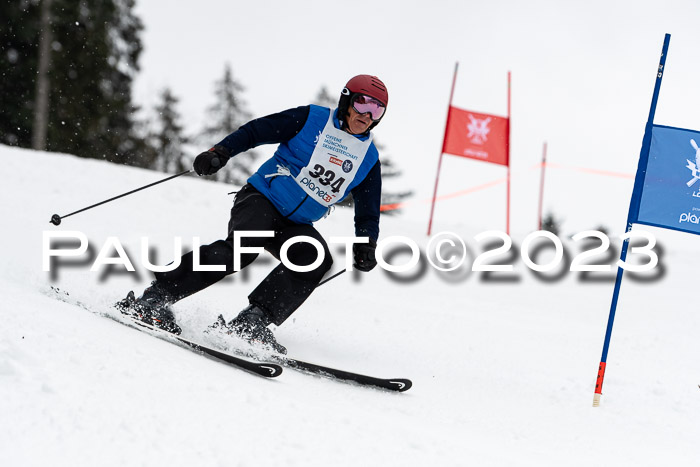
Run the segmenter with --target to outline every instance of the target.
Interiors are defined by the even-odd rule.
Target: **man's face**
[[[348,112],[347,127],[350,133],[355,135],[365,133],[369,127],[372,123],[369,112],[363,114],[359,114],[351,105]]]

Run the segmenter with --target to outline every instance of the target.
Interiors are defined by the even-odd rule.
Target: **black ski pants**
[[[274,231],[274,237],[242,237],[240,243],[242,247],[262,247],[279,260],[281,247],[288,240],[297,236],[309,236],[319,241],[324,250],[324,259],[320,266],[309,272],[295,272],[281,263],[249,294],[249,302],[265,311],[274,324],[280,325],[307,299],[332,265],[332,259],[327,243],[312,225],[294,223],[285,218],[264,195],[248,184],[237,193],[231,212],[227,238],[199,247],[200,265],[225,265],[225,271],[193,271],[193,251],[183,255],[181,263],[174,271],[155,273],[157,283],[177,301],[204,289],[234,272],[233,236],[235,231]],[[316,261],[318,253],[315,246],[306,242],[296,242],[287,251],[288,260],[298,266],[308,265]],[[250,264],[259,256],[255,253],[241,253],[241,269]]]

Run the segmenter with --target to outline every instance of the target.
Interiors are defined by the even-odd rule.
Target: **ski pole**
[[[324,280],[319,283],[316,287],[318,287],[326,283],[340,275],[347,271],[347,269],[344,269],[336,273]]]
[[[321,281],[316,287],[318,287],[326,283],[344,273],[348,270],[346,269],[344,269],[340,271]]]
[[[173,179],[192,172],[195,170],[193,169],[189,169],[156,182],[144,186],[128,192],[103,201],[68,214],[61,216],[57,214],[53,214],[49,222],[57,226],[61,223],[62,219],[99,206],[142,190]]]

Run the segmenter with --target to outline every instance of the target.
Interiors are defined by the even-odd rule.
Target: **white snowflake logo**
[[[693,177],[690,181],[687,182],[687,186],[690,187],[694,185],[700,178],[700,148],[697,144],[694,139],[689,140],[691,145],[696,151],[695,158],[695,164],[689,160],[687,160],[688,164],[686,168],[690,169]]]
[[[487,136],[490,131],[488,124],[492,121],[491,116],[484,119],[476,119],[473,115],[469,114],[468,116],[470,121],[467,127],[468,132],[467,136],[472,143],[479,144],[483,144],[487,140]]]

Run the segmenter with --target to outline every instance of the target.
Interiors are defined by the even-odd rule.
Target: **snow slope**
[[[654,229],[663,249],[659,276],[643,282],[625,277],[610,351],[602,407],[593,409],[591,402],[612,291],[612,280],[586,281],[570,271],[551,281],[538,278],[517,259],[514,273],[486,277],[475,272],[439,274],[429,266],[420,278],[401,282],[379,269],[365,275],[344,274],[318,289],[293,318],[274,332],[296,358],[379,376],[412,378],[415,386],[403,395],[363,388],[285,370],[279,378],[267,381],[119,324],[110,305],[133,289],[140,293],[151,279],[140,263],[141,237],[147,235],[162,265],[173,259],[173,237],[180,236],[188,246],[197,235],[206,243],[224,236],[234,187],[183,177],[65,220],[59,228],[48,223],[52,213],[64,214],[161,178],[162,174],[64,155],[41,153],[0,146],[0,215],[3,219],[0,324],[0,466],[233,465],[482,465],[486,466],[695,465],[700,457],[698,413],[700,409],[700,318],[694,306],[697,237]],[[273,259],[262,258],[248,270],[174,306],[185,337],[225,346],[202,331],[222,312],[228,319],[245,306],[247,294],[272,266]],[[89,259],[42,272],[42,231],[83,231],[96,254],[111,235],[120,239],[139,274],[91,272]],[[382,238],[403,234],[425,248],[426,205],[417,203],[399,216],[382,218]],[[474,247],[481,205],[465,198],[448,200],[439,207],[466,210],[464,219],[441,217],[436,230],[453,230]],[[586,216],[613,216],[623,226],[629,181],[587,202]],[[340,209],[316,225],[324,235],[352,235],[352,212]],[[88,309],[56,299],[52,286],[69,293],[68,302],[82,302]],[[597,225],[576,224],[574,215],[567,227],[580,231]],[[584,175],[569,173],[570,183],[584,183]],[[344,257],[338,250],[334,270],[342,268]],[[513,234],[517,246],[528,231]]]

